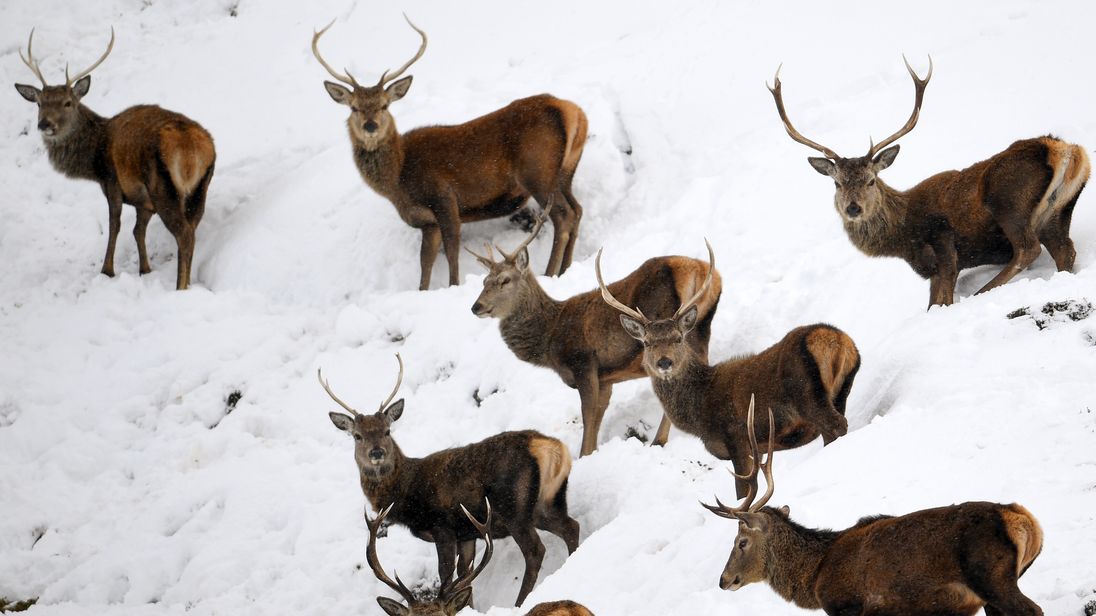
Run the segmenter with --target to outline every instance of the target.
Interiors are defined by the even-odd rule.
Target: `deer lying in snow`
[[[771,465],[774,448],[771,430],[767,458],[762,464],[755,431],[750,430],[753,468],[743,480],[749,484],[748,496],[736,507],[703,505],[715,514],[739,522],[738,534],[719,583],[720,588],[734,590],[751,583],[766,581],[774,591],[803,609],[821,609],[831,616],[846,615],[930,616],[935,615],[971,616],[984,607],[987,616],[1041,616],[1042,610],[1020,591],[1016,582],[1042,550],[1043,534],[1037,519],[1021,505],[974,502],[923,510],[900,516],[863,517],[855,526],[841,531],[807,529],[790,520],[788,507],[765,507],[774,491]],[[768,485],[766,493],[756,504],[758,467],[763,471]],[[752,429],[754,407],[751,401],[748,421]]]
[[[456,503],[470,507],[476,515],[484,514],[483,504],[487,498],[496,505],[500,518],[489,528],[494,538],[513,536],[525,559],[525,572],[516,603],[519,607],[536,582],[545,551],[536,529],[543,529],[562,538],[570,554],[578,547],[579,525],[567,512],[566,489],[572,458],[561,441],[530,430],[505,432],[473,444],[441,451],[422,458],[405,457],[390,433],[391,425],[403,415],[404,399],[392,402],[402,382],[403,363],[397,354],[400,370],[395,388],[374,414],[361,414],[339,399],[318,372],[321,385],[332,399],[351,414],[329,413],[334,426],[353,435],[361,488],[374,511],[388,507],[393,521],[408,527],[414,536],[436,544],[440,580],[444,587],[454,574],[454,559],[459,556],[457,570],[463,575],[471,566],[479,530],[456,510]]]
[[[852,338],[832,326],[820,324],[796,328],[774,345],[759,353],[730,359],[713,366],[685,340],[697,323],[699,311],[693,303],[684,303],[671,318],[657,319],[645,316],[642,310],[627,306],[602,280],[599,251],[594,264],[604,302],[620,312],[619,320],[627,334],[643,344],[642,364],[669,420],[679,429],[699,437],[708,451],[720,459],[730,460],[738,472],[745,472],[749,464],[749,439],[755,436],[747,428],[746,406],[755,392],[762,404],[776,409],[777,422],[773,424],[778,450],[802,446],[821,435],[826,444],[847,433],[847,422],[844,416],[847,398],[861,360]],[[745,495],[746,485],[739,482],[739,496]],[[701,296],[711,281],[707,280],[696,296]],[[708,270],[715,271],[713,256]]]

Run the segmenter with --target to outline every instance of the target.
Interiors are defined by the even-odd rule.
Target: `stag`
[[[427,35],[407,19],[409,25],[421,36],[421,45],[414,57],[394,72],[385,71],[374,86],[361,86],[349,72],[339,73],[324,60],[316,45],[333,23],[313,34],[312,50],[317,60],[337,82],[323,82],[333,101],[351,107],[348,125],[355,163],[365,183],[391,202],[404,222],[422,232],[420,290],[428,289],[433,265],[441,245],[444,249],[448,263],[450,285],[458,284],[461,223],[512,215],[532,196],[544,207],[555,196],[565,203],[551,214],[555,232],[546,275],[561,275],[571,263],[582,210],[570,187],[588,134],[586,115],[576,104],[545,94],[517,100],[501,109],[459,125],[422,127],[401,135],[387,107],[407,94],[413,77],[398,78],[426,51]]]
[[[618,320],[627,334],[642,344],[642,366],[651,378],[653,389],[672,425],[700,438],[706,449],[717,458],[729,460],[740,473],[749,467],[748,442],[754,435],[747,421],[748,402],[755,393],[764,405],[777,409],[777,422],[771,425],[779,449],[796,448],[822,435],[825,445],[848,432],[844,415],[847,398],[861,361],[853,340],[840,330],[823,323],[796,328],[774,345],[757,354],[736,357],[713,366],[685,340],[696,325],[699,313],[697,306],[685,304],[670,318],[649,318],[628,298],[622,298],[604,283],[600,269],[601,250],[594,263],[603,302],[621,313]],[[747,487],[741,480],[738,487],[740,498]]]
[[[892,144],[915,127],[932,69],[931,57],[927,76],[921,80],[906,61],[906,67],[916,87],[913,113],[901,129],[877,144],[872,143],[865,157],[843,158],[830,149],[807,138],[794,128],[785,112],[778,69],[774,87],[769,87],[785,129],[792,139],[820,152],[825,156],[807,158],[814,170],[833,179],[836,187],[834,202],[851,242],[868,256],[887,256],[903,258],[917,274],[930,280],[930,305],[951,305],[959,270],[982,265],[1006,266],[977,292],[983,293],[1004,284],[1029,266],[1040,255],[1042,242],[1052,256],[1059,271],[1072,271],[1076,253],[1069,232],[1074,206],[1090,174],[1090,163],[1084,149],[1051,136],[1016,141],[1004,151],[964,169],[941,172],[903,192],[888,186],[878,174],[892,164],[900,148]]]
[[[110,118],[100,116],[80,102],[90,89],[90,75],[111,53],[115,40],[113,27],[110,42],[102,56],[88,68],[70,77],[66,66],[66,84],[48,86],[32,50],[34,30],[30,34],[25,59],[20,49],[20,57],[42,84],[42,89],[29,85],[14,84],[20,95],[39,106],[38,124],[52,167],[68,177],[96,181],[106,197],[109,211],[109,235],[102,273],[114,277],[114,256],[123,203],[136,207],[136,222],[133,232],[138,249],[140,274],[151,272],[145,242],[147,225],[153,214],[158,214],[178,245],[177,290],[189,287],[196,229],[204,212],[207,190],[214,171],[215,151],[211,136],[199,124],[180,114],[152,105],[142,105],[131,107]]]
[[[399,579],[397,574],[395,582],[386,574],[377,557],[376,544],[378,530],[392,506],[381,511],[375,519],[366,518],[370,534],[367,552],[367,562],[377,578],[399,594],[408,605],[383,597],[376,598],[384,612],[392,616],[454,616],[465,606],[470,604],[472,590],[471,583],[485,568],[493,553],[493,542],[490,531],[491,525],[491,504],[486,501],[487,519],[481,523],[461,504],[461,510],[485,542],[485,549],[479,564],[458,576],[455,580],[442,585],[434,599],[424,600],[416,597]],[[525,616],[594,616],[584,607],[569,600],[538,604]]]
[[[504,341],[519,359],[555,371],[566,385],[579,391],[583,426],[581,456],[596,451],[600,426],[611,397],[613,384],[645,376],[640,362],[643,347],[616,327],[614,311],[600,301],[596,289],[561,301],[553,299],[543,290],[530,270],[527,247],[545,222],[542,214],[530,236],[510,254],[497,247],[502,258],[496,262],[490,244],[486,245],[486,255],[471,254],[488,270],[481,293],[472,307],[472,312],[482,318],[493,317],[500,320],[499,328]],[[711,265],[689,257],[669,256],[649,259],[629,275],[611,285],[615,293],[652,315],[678,315],[691,306],[696,306],[700,326],[685,339],[695,353],[706,360],[711,327],[721,292],[721,278]],[[668,437],[670,421],[664,416],[653,443],[663,445]]]
[[[805,609],[821,609],[831,616],[881,614],[900,616],[973,615],[983,606],[987,616],[1042,615],[1041,609],[1021,592],[1016,583],[1042,550],[1043,533],[1034,515],[1018,504],[971,502],[919,511],[900,516],[867,516],[850,528],[839,531],[807,529],[790,520],[788,507],[765,507],[773,493],[772,458],[774,449],[771,429],[766,460],[762,464],[756,436],[751,429],[750,446],[754,463],[749,474],[741,478],[749,483],[748,495],[738,507],[701,504],[718,516],[739,521],[738,535],[719,582],[721,589],[737,590],[747,584],[764,581],[783,598]],[[767,482],[766,493],[755,503],[759,465]],[[753,424],[753,407],[751,403],[748,423]],[[774,423],[771,409],[768,422]]]
[[[448,449],[418,459],[405,456],[390,433],[391,426],[403,413],[404,399],[393,401],[403,380],[403,361],[397,353],[400,369],[395,387],[376,413],[363,415],[338,398],[318,371],[319,381],[329,397],[351,414],[329,413],[335,427],[352,435],[355,441],[355,455],[362,492],[376,512],[388,506],[392,521],[407,526],[416,538],[435,543],[441,584],[448,584],[454,572],[454,557],[458,557],[457,570],[465,574],[472,565],[478,529],[453,510],[452,503],[496,502],[500,520],[490,528],[492,538],[512,536],[525,558],[525,571],[516,603],[519,607],[536,582],[545,551],[536,529],[545,530],[563,539],[570,554],[578,547],[579,525],[567,512],[566,489],[572,460],[566,447],[558,440],[530,430],[504,432],[474,444]],[[485,514],[478,505],[473,513],[478,516]]]

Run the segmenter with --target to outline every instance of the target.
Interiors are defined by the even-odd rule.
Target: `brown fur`
[[[822,327],[808,331],[805,340],[806,347],[814,357],[822,384],[829,399],[836,399],[841,387],[851,372],[859,366],[860,359],[858,351],[849,337],[839,330]]]
[[[526,616],[593,616],[592,612],[580,604],[570,601],[565,600],[539,604],[527,613]]]
[[[565,445],[557,439],[546,439],[535,438],[530,441],[529,450],[536,460],[540,470],[538,502],[543,508],[549,506],[567,479],[570,471],[572,462],[570,454]]]

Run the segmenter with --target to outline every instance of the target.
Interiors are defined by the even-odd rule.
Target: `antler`
[[[332,399],[342,407],[348,411],[354,416],[360,415],[360,413],[351,407],[335,395],[331,389],[326,379],[322,378],[322,369],[318,369],[317,374],[320,383],[323,388]]]
[[[484,246],[486,250],[486,255],[481,255],[473,251],[469,248],[465,247],[465,250],[472,255],[483,265],[489,268],[495,264],[493,251],[489,242],[485,241]]]
[[[383,86],[399,77],[413,64],[420,59],[425,51],[428,42],[426,33],[413,24],[404,12],[403,15],[408,24],[421,36],[422,41],[418,52],[407,62],[396,71],[390,74],[388,70],[384,72],[377,84],[378,87]]]
[[[318,49],[318,41],[336,21],[332,20],[329,24],[319,31],[315,31],[312,40],[312,50],[315,57],[328,73],[337,80],[353,87],[360,87],[355,78],[345,68],[346,74],[341,74],[334,70],[323,58]]]
[[[401,385],[404,372],[404,365],[401,357],[399,353],[396,353],[396,357],[399,365],[399,373],[397,379],[396,384],[391,393],[385,401],[380,404],[379,412],[383,412],[388,405],[394,398],[398,391]]]
[[[834,159],[840,158],[834,151],[803,136],[791,123],[786,113],[782,98],[781,83],[779,75],[782,63],[776,71],[773,87],[769,87],[766,81],[766,86],[772,94],[780,117],[789,136],[795,141],[812,148],[824,154],[825,158]]]
[[[737,518],[739,514],[749,512],[756,512],[766,505],[773,494],[775,486],[772,475],[772,467],[775,429],[772,409],[768,409],[769,425],[768,450],[765,461],[759,463],[761,457],[758,446],[754,421],[755,400],[752,394],[748,410],[747,425],[751,450],[752,469],[746,476],[739,475],[731,471],[732,475],[748,483],[748,492],[742,503],[735,507],[726,506],[716,497],[716,505],[709,505],[702,502],[702,506],[718,516],[733,519]],[[767,485],[767,490],[761,500],[755,503],[753,499],[756,495],[758,470],[763,472]]]
[[[18,51],[19,57],[23,62],[35,75],[40,81],[43,87],[48,86],[43,76],[38,62],[33,58],[32,47],[34,33],[35,29],[33,27],[28,40],[27,57],[24,59],[21,48]]]
[[[933,67],[931,56],[929,56],[929,67],[927,75],[923,80],[919,78],[903,54],[903,60],[915,86],[915,100],[913,112],[904,126],[898,131],[878,144],[872,143],[867,154],[867,158],[871,158],[877,153],[909,132],[916,126],[926,87],[932,75]]]
[[[608,289],[604,282],[600,266],[600,261],[602,254],[603,248],[598,251],[595,261],[595,271],[602,297],[604,301],[624,314],[639,321],[644,324],[649,324],[651,321],[637,308],[630,308],[615,298]]]
[[[89,67],[72,77],[69,76],[68,66],[66,65],[65,73],[66,79],[66,87],[71,87],[71,85],[89,74],[103,62],[112,51],[115,40],[115,34],[113,26],[111,28],[111,38],[107,48],[100,58]]]
[[[474,526],[485,542],[485,549],[480,564],[460,575],[449,583],[443,585],[438,596],[449,596],[471,585],[472,581],[482,572],[490,560],[493,553],[493,542],[490,533],[490,527],[492,516],[492,509],[489,500],[485,496],[486,511],[487,509],[485,522],[481,523],[461,504],[461,509],[465,515]]]
[[[415,598],[411,591],[402,583],[397,573],[395,583],[385,572],[379,562],[376,550],[377,533],[381,524],[392,508],[394,504],[390,504],[378,514],[376,518],[370,519],[366,516],[367,525],[369,529],[369,540],[367,550],[367,561],[377,579],[396,591],[409,605]]]
[[[502,255],[506,261],[511,261],[537,237],[549,215],[550,211],[554,205],[555,195],[553,194],[549,199],[546,206],[538,218],[533,229],[526,239],[514,250],[509,254],[500,247],[496,245],[496,247]]]
[[[706,294],[710,287],[714,276],[715,267],[714,262],[714,252],[706,237],[705,242],[709,255],[709,268],[705,279],[701,286],[691,299],[681,304],[679,308],[675,313],[672,318],[676,320],[691,308]]]

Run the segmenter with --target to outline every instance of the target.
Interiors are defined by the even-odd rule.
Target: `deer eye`
[[[68,108],[70,108],[72,105],[71,101],[66,100],[63,104],[63,107]]]
[[[504,286],[510,283],[511,282],[510,278],[502,278],[498,281],[500,286]]]
[[[354,434],[353,437],[355,441],[362,441],[362,436],[359,434]]]
[[[837,181],[835,180],[834,182],[835,188],[841,188],[841,184]]]
[[[388,109],[388,104],[385,104],[381,106],[381,110],[383,111]]]
[[[877,181],[873,178],[871,179],[870,179],[867,185],[870,186],[874,186],[876,182]]]
[[[390,436],[390,430],[386,430],[384,434],[385,438],[386,437]]]
[[[748,540],[746,539],[741,539],[738,544],[738,548],[741,550],[745,550],[748,544]]]

